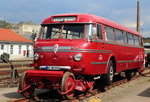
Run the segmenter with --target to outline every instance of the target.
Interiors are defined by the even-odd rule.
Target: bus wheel
[[[105,85],[106,84],[108,86],[110,86],[111,85],[113,81],[113,78],[114,74],[113,76],[114,72],[114,66],[112,60],[110,60],[108,66],[108,73],[103,75],[101,76],[103,77],[101,77]]]
[[[32,97],[35,90],[35,85],[32,84],[34,83],[28,80],[30,79],[26,78],[26,72],[24,72],[21,77],[19,83],[19,90],[23,90],[25,91],[21,92],[22,95],[27,98],[31,98]],[[24,88],[29,86],[30,84],[30,87],[25,90],[24,89]]]
[[[127,71],[126,70],[125,75],[127,79],[127,80],[131,80],[136,74],[136,72],[132,71]]]
[[[72,99],[74,95],[74,90],[75,82],[75,78],[73,74],[74,73],[66,72],[63,77],[62,79],[61,86],[61,91],[64,92],[70,91],[66,94],[64,94],[64,97],[68,99]]]

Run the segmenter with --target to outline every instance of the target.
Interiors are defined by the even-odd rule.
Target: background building
[[[31,21],[24,21],[20,22],[18,24],[14,24],[12,30],[19,34],[20,35],[28,39],[30,39],[32,38],[30,38],[33,30],[34,30],[35,33],[38,33],[39,31],[40,25],[38,25],[34,23]]]
[[[27,57],[31,57],[33,54],[33,52],[32,41],[25,38],[19,35],[13,31],[9,29],[0,29],[0,55],[4,53],[4,52],[10,54],[10,59],[23,58]]]

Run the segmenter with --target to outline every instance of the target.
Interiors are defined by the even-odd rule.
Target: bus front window
[[[84,24],[73,24],[57,25],[53,25],[55,24],[51,25],[43,26],[42,29],[40,38],[43,39],[56,39],[60,38],[61,39],[82,39],[84,36]]]
[[[85,25],[81,24],[72,25],[74,24],[70,25],[64,25],[62,33],[62,36],[60,36],[64,39],[80,39],[84,37],[84,26]]]
[[[93,24],[88,24],[90,25],[86,25],[86,36],[87,40],[93,40],[94,38],[93,34],[95,33],[95,28],[94,30]]]
[[[61,32],[61,25],[50,25],[48,26],[44,26],[42,27],[41,36],[40,38],[43,39],[58,39]]]

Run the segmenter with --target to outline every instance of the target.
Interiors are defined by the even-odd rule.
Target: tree
[[[143,37],[143,42],[146,43],[150,43],[150,38],[148,37],[144,38]]]
[[[13,26],[14,25],[5,21],[0,20],[0,28],[8,29],[12,29]]]

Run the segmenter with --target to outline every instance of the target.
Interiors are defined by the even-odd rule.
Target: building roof
[[[21,42],[28,43],[32,43],[32,41],[25,38],[20,35],[9,29],[0,29],[0,42]]]

